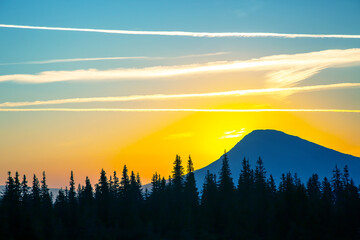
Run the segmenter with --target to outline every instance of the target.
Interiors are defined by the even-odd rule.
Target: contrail
[[[0,66],[5,65],[10,65],[31,64],[46,64],[59,63],[74,62],[93,61],[114,60],[135,60],[139,59],[150,60],[155,60],[174,59],[193,58],[198,57],[217,56],[222,55],[229,54],[229,52],[216,52],[214,53],[195,54],[180,56],[158,57],[144,56],[140,56],[118,57],[109,57],[87,58],[81,58],[59,59],[55,59],[39,61],[28,61],[24,62],[6,63],[0,63]]]
[[[69,108],[36,108],[34,109],[0,109],[0,112],[217,112],[240,113],[248,113],[271,112],[312,112],[345,113],[360,113],[360,110],[336,109],[133,109],[111,108],[87,108],[83,109]]]
[[[292,93],[310,91],[326,90],[331,89],[345,88],[360,87],[360,83],[339,83],[337,84],[320,85],[310,86],[295,87],[285,88],[274,88],[254,89],[238,90],[219,92],[202,93],[184,94],[164,94],[142,95],[137,95],[114,97],[104,97],[82,98],[76,98],[62,99],[42,101],[20,102],[10,102],[0,103],[0,107],[20,107],[24,106],[47,105],[76,103],[106,102],[123,102],[145,100],[156,100],[177,99],[188,98],[211,97],[241,96],[250,95],[258,95],[287,92],[288,93]]]
[[[241,37],[245,38],[252,37],[266,37],[289,38],[338,38],[355,39],[359,39],[360,35],[329,34],[299,34],[277,33],[260,33],[238,32],[198,32],[176,31],[144,31],[122,30],[114,30],[98,29],[76,28],[55,27],[37,26],[18,25],[0,24],[0,27],[7,28],[35,29],[42,30],[72,31],[83,32],[111,33],[112,34],[138,35],[146,35],[169,36],[174,36],[197,37],[207,37],[211,38],[220,37]]]

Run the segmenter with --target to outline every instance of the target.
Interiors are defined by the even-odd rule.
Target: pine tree
[[[194,171],[193,163],[191,158],[189,155],[189,158],[187,166],[187,174],[185,180],[184,193],[185,191],[185,198],[189,207],[192,209],[195,209],[199,202],[198,190],[197,190],[195,178]]]
[[[160,176],[156,171],[155,174],[153,174],[151,181],[151,196],[156,196],[160,191]]]
[[[323,234],[326,239],[335,239],[331,230],[330,232],[330,229],[332,229],[333,221],[333,205],[334,199],[330,181],[325,177],[322,182],[321,187],[321,201],[319,211],[320,212],[321,226],[320,228],[322,232],[327,234]]]
[[[128,170],[126,165],[124,165],[122,173],[121,181],[120,184],[123,197],[125,197],[125,199],[128,195],[127,196],[130,186],[130,180],[128,174]]]
[[[255,184],[256,188],[260,191],[264,191],[266,186],[266,171],[264,167],[263,162],[260,156],[256,163],[255,174]]]
[[[253,187],[254,179],[254,175],[253,171],[250,167],[249,160],[248,160],[244,158],[242,162],[242,167],[239,178],[238,183],[238,190],[240,194],[240,196],[250,194]]]
[[[34,173],[32,187],[31,192],[31,196],[33,204],[35,207],[39,207],[40,205],[40,184],[38,179]]]
[[[206,174],[203,186],[201,202],[202,205],[206,205],[206,202],[213,199],[217,196],[218,186],[216,179],[216,175],[209,172],[209,170],[207,170],[207,174]]]
[[[344,187],[348,186],[350,183],[350,178],[349,169],[347,165],[344,166],[343,175],[343,181]]]
[[[21,185],[19,177],[19,173],[17,172],[15,173],[14,184],[14,192],[16,201],[20,202],[21,198]]]
[[[235,188],[234,185],[233,180],[231,176],[231,173],[226,151],[225,150],[222,161],[222,167],[219,173],[219,190],[221,194],[222,194],[224,198],[225,196],[233,193]]]
[[[5,187],[5,191],[2,197],[2,201],[5,206],[7,207],[16,205],[20,200],[21,199],[17,199],[17,196],[15,183],[14,179],[11,175],[11,173],[9,170],[8,175],[8,176]]]
[[[333,202],[333,197],[331,185],[327,178],[325,177],[323,180],[321,188],[321,193],[322,193],[321,197],[324,202],[328,205],[331,206]]]
[[[85,201],[89,203],[92,202],[93,198],[93,189],[89,179],[88,176],[86,176],[85,185],[83,193],[83,197]]]
[[[55,201],[55,205],[59,206],[60,205],[65,206],[66,204],[66,197],[63,189],[61,188],[58,193]]]
[[[142,185],[140,176],[139,172],[137,172],[136,177],[136,181],[141,193],[142,193]]]
[[[120,181],[118,177],[117,178],[117,173],[115,170],[113,173],[113,185],[111,191],[112,193],[115,198],[119,198],[120,188]]]
[[[22,201],[24,204],[28,202],[29,198],[29,193],[30,195],[29,191],[30,187],[28,187],[28,182],[26,176],[27,175],[23,175],[23,178],[21,184],[21,189]]]
[[[133,203],[137,203],[142,200],[141,186],[139,184],[136,177],[134,172],[132,170],[130,177],[130,186],[129,184],[130,199]]]
[[[267,181],[268,189],[269,193],[273,196],[276,194],[277,188],[276,190],[276,185],[273,177],[271,173],[270,176],[268,180]]]
[[[78,202],[79,200],[84,198],[83,197],[84,186],[82,186],[79,182],[76,193],[77,198]]]
[[[175,193],[180,194],[183,190],[183,181],[184,169],[182,165],[182,161],[179,155],[176,155],[176,158],[173,164],[173,169],[172,174],[173,172],[172,181],[172,182]]]
[[[165,192],[166,188],[166,181],[165,177],[162,177],[161,181],[160,182],[160,190],[161,192]]]
[[[76,203],[76,196],[75,183],[73,173],[73,171],[71,171],[70,179],[69,183],[68,200],[71,206],[74,206]]]
[[[313,174],[309,179],[307,183],[307,193],[311,201],[316,201],[320,200],[321,196],[321,185],[319,181],[319,178],[317,174]]]
[[[49,191],[48,186],[46,182],[46,178],[45,171],[43,173],[43,178],[41,182],[40,197],[41,201],[43,205],[48,207],[51,206],[52,202]]]
[[[64,221],[67,221],[67,219],[65,219],[67,216],[67,198],[65,193],[63,189],[61,188],[58,193],[55,200],[54,206],[54,210],[57,216]]]
[[[99,183],[96,186],[96,198],[99,199],[107,199],[109,194],[109,188],[108,181],[106,176],[106,172],[102,169],[100,175]]]
[[[334,171],[333,169],[332,183],[332,187],[334,194],[334,198],[335,204],[340,204],[340,203],[342,200],[344,187],[343,176],[340,170],[336,165]]]
[[[201,224],[203,231],[209,232],[209,236],[213,236],[218,222],[220,221],[218,211],[219,213],[218,204],[219,195],[218,192],[218,185],[216,179],[216,175],[212,174],[208,170],[206,175],[204,181],[202,192],[201,203],[201,217],[202,221]]]

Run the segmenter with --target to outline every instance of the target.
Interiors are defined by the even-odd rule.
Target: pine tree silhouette
[[[43,173],[43,178],[41,182],[40,196],[41,202],[44,207],[48,209],[51,208],[52,204],[52,200],[49,191],[48,186],[46,182],[46,178],[45,171]]]
[[[172,174],[173,172],[172,178],[172,182],[171,182],[175,192],[177,193],[181,193],[183,190],[183,181],[184,169],[182,165],[182,161],[179,155],[176,155],[175,161],[174,161],[173,165],[173,169]]]
[[[189,155],[189,159],[187,165],[187,174],[185,178],[184,190],[185,194],[185,201],[187,201],[187,205],[193,210],[198,206],[199,202],[199,196],[198,191],[196,185],[193,163],[191,158]]]
[[[222,159],[222,165],[221,169],[219,173],[219,188],[220,194],[224,195],[228,195],[233,193],[235,189],[232,177],[231,178],[231,173],[226,151],[225,152]]]
[[[124,167],[121,178],[117,177],[116,172],[108,178],[105,171],[101,169],[99,181],[95,185],[95,195],[88,176],[83,185],[79,184],[76,192],[73,173],[71,172],[69,186],[59,191],[53,204],[44,171],[41,182],[34,174],[31,189],[25,175],[20,179],[18,171],[13,176],[8,172],[5,189],[0,198],[0,239],[175,239],[269,239],[342,239],[347,240],[360,239],[360,200],[359,189],[351,178],[349,169],[346,165],[342,171],[336,166],[330,182],[326,177],[320,184],[319,175],[313,174],[303,185],[302,180],[295,174],[290,173],[283,174],[277,187],[275,180],[271,174],[267,178],[263,160],[259,158],[253,170],[246,158],[242,162],[237,189],[233,185],[228,158],[226,152],[222,159],[219,182],[216,176],[208,171],[205,177],[201,194],[197,191],[193,161],[189,155],[185,176],[180,156],[176,156],[173,167],[172,174],[167,180],[156,171],[152,178],[150,194],[147,186],[142,190],[140,175]]]
[[[71,207],[74,207],[76,203],[76,196],[75,183],[74,178],[73,171],[71,171],[69,184],[68,199],[69,203]]]

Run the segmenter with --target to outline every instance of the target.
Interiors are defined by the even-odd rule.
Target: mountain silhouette
[[[342,170],[347,164],[350,171],[350,175],[357,185],[360,183],[360,158],[333,150],[308,141],[295,136],[289,135],[283,132],[275,130],[255,130],[248,134],[227,153],[230,167],[235,184],[240,174],[242,160],[245,158],[249,160],[251,166],[253,169],[258,158],[261,157],[267,172],[267,178],[271,173],[278,184],[282,173],[292,172],[292,174],[297,173],[298,177],[305,183],[313,173],[317,173],[321,179],[325,177],[331,180],[333,168],[337,167]],[[198,187],[201,189],[207,170],[218,175],[222,162],[222,158],[201,169],[195,171],[195,175]]]

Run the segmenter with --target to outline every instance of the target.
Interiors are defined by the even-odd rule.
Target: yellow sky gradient
[[[94,184],[98,179],[102,167],[109,173],[115,170],[120,173],[125,163],[129,169],[140,173],[144,183],[148,183],[152,175],[156,171],[166,177],[171,174],[172,164],[176,154],[180,154],[184,160],[191,154],[196,169],[201,168],[218,159],[225,150],[229,150],[247,134],[256,129],[276,129],[345,153],[360,156],[359,121],[360,113],[330,112],[256,112],[252,113],[230,112],[55,112],[46,110],[42,112],[0,112],[1,131],[0,146],[1,155],[0,168],[0,181],[5,182],[7,170],[17,171],[30,177],[35,172],[39,177],[44,169],[47,173],[49,187],[63,187],[67,185],[70,171],[74,171],[77,183],[83,183],[88,175]],[[321,74],[333,66],[346,68],[348,61],[360,63],[359,50],[349,49],[290,55],[281,55],[261,58],[240,63],[266,62],[270,59],[274,67],[237,71],[223,71],[196,73],[151,80],[122,82],[115,89],[123,90],[122,94],[109,96],[99,94],[100,97],[76,98],[59,98],[23,101],[10,101],[0,103],[1,109],[32,108],[105,109],[109,108],[132,109],[301,109],[350,109],[359,110],[355,100],[359,84],[348,78],[329,80]],[[299,59],[307,64],[305,68],[297,66]],[[331,60],[326,58],[341,54],[340,58]],[[317,56],[317,61],[312,61],[312,56]],[[230,137],[229,132],[237,133]],[[236,89],[240,92],[232,94]]]
[[[1,144],[6,145],[7,151],[3,153],[2,169],[6,169],[30,175],[34,172],[39,176],[43,169],[47,172],[50,187],[62,187],[67,185],[69,172],[74,169],[76,181],[83,183],[87,174],[93,182],[98,180],[99,171],[103,168],[109,173],[115,170],[120,173],[124,163],[131,169],[140,173],[144,183],[148,182],[155,171],[164,176],[171,174],[172,163],[176,154],[180,154],[184,160],[191,154],[195,164],[195,168],[201,168],[218,159],[225,149],[229,150],[245,135],[256,129],[275,129],[298,136],[330,148],[360,157],[359,140],[353,133],[351,127],[354,114],[342,114],[339,119],[339,113],[281,113],[265,112],[263,113],[64,113],[26,113],[26,124],[19,118],[12,123],[18,126],[16,133],[9,131],[7,140]],[[219,105],[218,108],[258,108],[263,106],[243,103]],[[241,132],[238,137],[230,138],[222,138],[233,131]],[[345,123],[340,132],[336,127],[339,121]],[[1,177],[5,182],[5,173]]]

